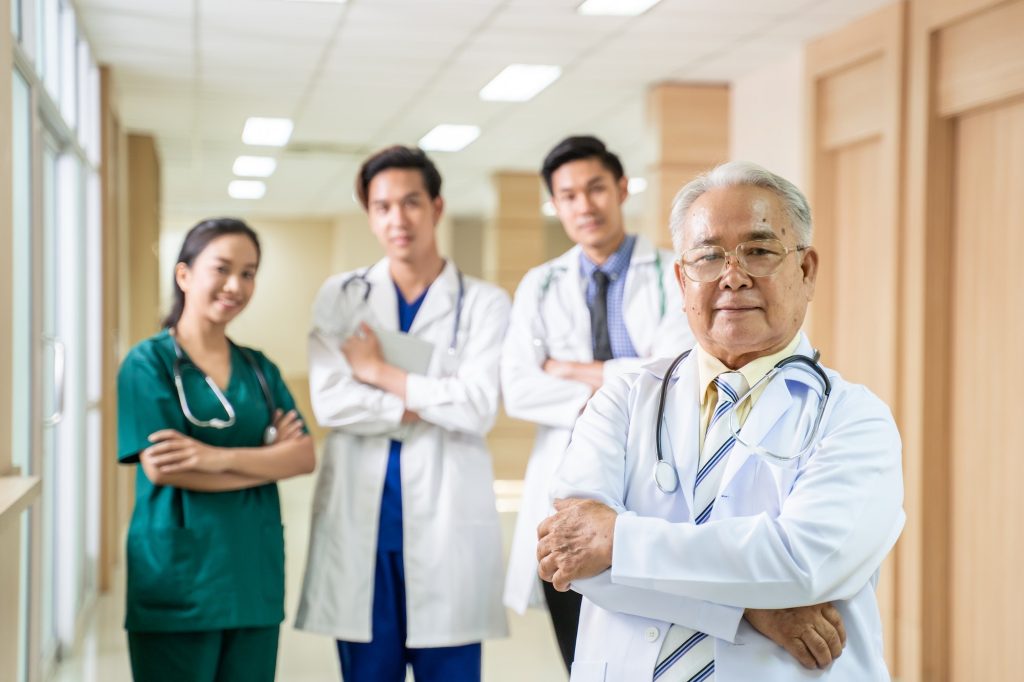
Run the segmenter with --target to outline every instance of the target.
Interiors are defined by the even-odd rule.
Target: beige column
[[[496,173],[493,178],[497,199],[496,210],[486,244],[484,273],[487,278],[501,286],[511,295],[528,269],[545,261],[545,242],[543,216],[541,212],[541,182],[537,174],[507,171]]]
[[[162,310],[159,294],[159,277],[164,276],[170,277],[171,273],[161,273],[159,268],[160,204],[160,165],[154,137],[134,134],[127,137],[128,151],[128,201],[127,268],[128,278],[120,282],[122,295],[127,300],[127,336],[122,345],[126,349],[158,331]]]
[[[542,193],[541,181],[536,173],[512,172],[498,172],[493,178],[497,199],[497,203],[493,221],[486,233],[483,269],[486,279],[496,283],[512,295],[519,282],[529,269],[545,261],[546,232],[541,211]],[[494,462],[496,479],[517,480],[523,478],[535,433],[533,424],[509,418],[502,410],[488,439]]]
[[[672,199],[681,187],[699,173],[727,160],[729,153],[729,120],[730,93],[727,85],[689,85],[674,83],[662,83],[649,89],[647,103],[648,151],[652,160],[648,168],[647,208],[644,229],[646,235],[661,246],[671,247],[668,220]]]

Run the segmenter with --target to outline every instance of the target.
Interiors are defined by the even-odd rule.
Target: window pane
[[[26,474],[33,473],[30,442],[31,422],[31,398],[30,369],[32,365],[31,348],[31,190],[31,110],[29,85],[16,69],[13,74],[12,149],[12,201],[13,232],[11,261],[13,286],[12,315],[13,358],[12,369],[12,421],[11,442],[13,466],[18,467]],[[26,680],[27,670],[28,619],[28,565],[30,536],[27,511],[22,514],[22,574],[20,590],[18,655],[19,661],[19,680]]]
[[[21,42],[22,29],[21,28],[21,0],[11,0],[11,22],[12,34],[18,42]]]
[[[73,9],[69,3],[62,2],[60,9],[60,25],[59,29],[60,49],[60,91],[59,102],[62,115],[69,128],[75,129],[77,125],[77,75],[78,46],[77,25]]]

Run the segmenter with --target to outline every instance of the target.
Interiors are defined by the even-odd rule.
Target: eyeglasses
[[[728,256],[732,255],[743,272],[752,277],[764,277],[772,275],[780,269],[785,258],[789,253],[805,251],[809,246],[786,247],[777,239],[762,239],[742,243],[730,252],[719,246],[704,246],[688,249],[681,255],[681,265],[686,278],[696,282],[711,282],[720,278],[725,271]]]

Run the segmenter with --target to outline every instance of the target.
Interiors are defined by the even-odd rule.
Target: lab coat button
[[[645,639],[649,642],[655,642],[658,640],[660,633],[658,628],[654,627],[650,627],[645,630],[644,635]]]

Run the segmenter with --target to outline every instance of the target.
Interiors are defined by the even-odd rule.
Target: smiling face
[[[415,264],[436,256],[436,227],[443,210],[443,201],[440,196],[432,200],[427,190],[422,172],[418,169],[390,168],[377,173],[369,183],[367,193],[367,207],[371,229],[390,259]]]
[[[770,276],[754,278],[744,273],[731,255],[723,275],[716,281],[700,283],[686,279],[677,261],[675,268],[677,279],[683,292],[689,325],[701,346],[731,368],[736,369],[756,359],[782,350],[796,334],[803,322],[807,306],[813,296],[818,260],[816,250],[809,248],[801,253],[789,253],[779,270]],[[779,239],[788,249],[798,246],[797,234],[785,212],[781,200],[772,190],[748,185],[711,188],[694,202],[687,213],[683,229],[683,251],[697,246],[718,245],[729,251],[744,241],[768,238]]]
[[[218,326],[224,326],[233,319],[246,307],[253,293],[259,260],[259,256],[255,243],[245,234],[228,234],[213,239],[196,257],[191,266],[185,263],[177,263],[174,277],[184,294],[185,302],[181,318],[196,318]]]
[[[612,173],[596,156],[566,163],[557,168],[551,176],[552,202],[568,237],[575,243],[580,244],[591,260],[599,263],[612,254],[625,236],[622,209],[622,205],[628,195],[628,180],[624,176],[617,181]]]

